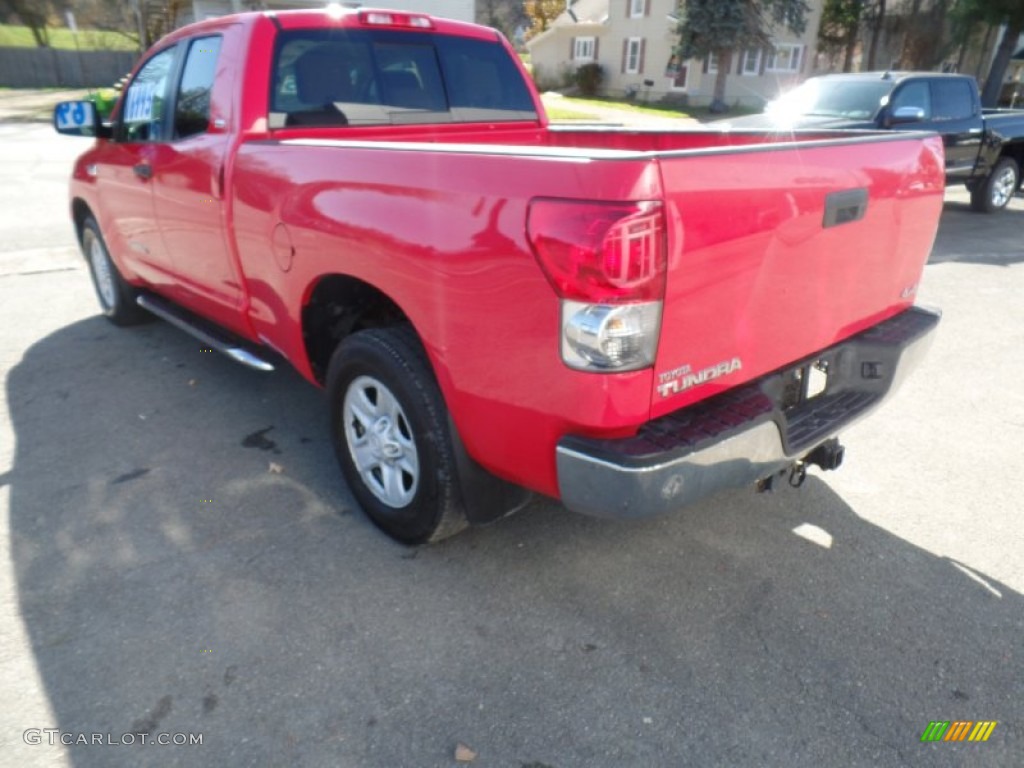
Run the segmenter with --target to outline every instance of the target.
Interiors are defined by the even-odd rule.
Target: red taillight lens
[[[527,226],[528,237],[539,264],[560,297],[579,301],[610,304],[663,299],[665,285],[666,259],[664,217],[661,203],[650,201],[618,203],[585,202],[565,200],[537,199],[530,204]]]

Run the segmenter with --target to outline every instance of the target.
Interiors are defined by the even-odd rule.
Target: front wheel
[[[81,244],[83,253],[88,263],[93,283],[102,312],[113,324],[122,326],[136,324],[149,319],[149,315],[135,303],[136,291],[123,279],[109,254],[97,223],[92,217],[87,217],[82,225]]]
[[[971,191],[971,203],[974,210],[986,213],[992,213],[1005,208],[1015,193],[1020,180],[1020,170],[1017,164],[1012,158],[1004,157],[998,161],[988,177]]]
[[[448,425],[447,410],[422,347],[409,326],[362,330],[343,340],[332,357],[327,378],[332,438],[337,458],[351,490],[372,522],[395,540],[411,545],[443,539],[467,526],[456,475],[456,465]]]

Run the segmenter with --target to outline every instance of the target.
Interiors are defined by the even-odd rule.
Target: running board
[[[151,293],[141,293],[136,299],[138,305],[198,339],[213,349],[217,350],[236,362],[256,370],[268,372],[274,370],[274,365],[246,347],[245,342],[226,331],[221,329],[163,298]]]

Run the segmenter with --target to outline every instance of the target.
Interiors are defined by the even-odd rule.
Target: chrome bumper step
[[[275,366],[263,357],[246,342],[227,331],[206,321],[174,303],[152,293],[141,293],[137,298],[138,305],[198,339],[211,348],[220,352],[236,362],[253,369],[266,372],[273,371]]]

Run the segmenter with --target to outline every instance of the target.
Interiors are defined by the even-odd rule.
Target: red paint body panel
[[[127,278],[167,296],[252,340],[270,345],[314,381],[303,338],[302,311],[317,283],[328,275],[348,275],[375,286],[403,310],[424,342],[457,429],[471,455],[492,473],[556,497],[555,444],[565,434],[626,437],[651,418],[803,358],[907,307],[934,238],[942,196],[942,146],[936,137],[815,133],[792,137],[744,133],[549,129],[538,95],[531,90],[540,117],[534,122],[268,129],[269,81],[277,28],[359,25],[357,14],[291,13],[231,16],[178,31],[159,46],[206,34],[225,35],[211,110],[225,125],[191,139],[160,146],[99,141],[77,164],[71,191],[97,214],[115,260]],[[560,360],[560,304],[527,242],[526,219],[531,200],[540,197],[601,201],[661,201],[666,212],[669,265],[656,366],[622,375],[569,370]],[[694,372],[735,357],[743,364],[728,375],[664,398],[657,392],[658,375],[688,365]],[[821,226],[827,194],[867,188],[869,202],[864,219],[826,229]],[[435,32],[496,40],[494,31],[435,19]],[[130,170],[142,157],[159,169],[151,183],[138,181]],[[145,258],[131,243],[147,238],[154,246]]]

